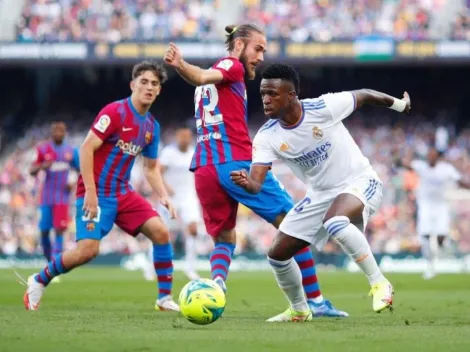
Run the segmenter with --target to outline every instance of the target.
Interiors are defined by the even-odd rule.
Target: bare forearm
[[[37,164],[33,165],[30,169],[30,175],[32,176],[36,176],[41,169],[41,165],[35,165]]]
[[[356,98],[357,107],[361,107],[363,105],[369,105],[383,107],[391,107],[394,102],[394,97],[391,96],[384,93],[369,89],[363,89],[354,91],[353,92]]]
[[[199,67],[190,64],[183,60],[181,60],[180,66],[177,70],[178,74],[187,82],[195,86],[199,86],[204,84],[203,77],[203,72],[204,70]]]
[[[160,172],[156,169],[149,169],[145,171],[145,176],[152,189],[157,193],[160,198],[166,198],[168,197],[168,193],[162,176]]]
[[[87,145],[83,145],[80,150],[80,169],[82,177],[86,190],[92,189],[96,189],[95,181],[94,176],[94,152],[91,147]]]

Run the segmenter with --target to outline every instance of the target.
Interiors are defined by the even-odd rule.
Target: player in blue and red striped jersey
[[[30,170],[31,176],[37,176],[42,170],[45,174],[44,179],[40,182],[38,198],[41,216],[39,224],[39,228],[41,233],[41,243],[44,255],[49,262],[51,255],[56,255],[61,253],[63,249],[63,235],[67,227],[69,219],[69,210],[70,192],[72,187],[69,183],[69,173],[70,169],[79,170],[79,164],[78,149],[75,149],[64,141],[67,128],[65,123],[61,121],[51,123],[51,139],[40,144],[37,148],[37,157]],[[51,247],[50,232],[53,228],[55,232],[55,237],[54,246]]]
[[[214,239],[215,247],[210,256],[212,278],[226,291],[225,284],[236,242],[235,228],[238,204],[242,203],[277,228],[285,216],[293,206],[293,201],[273,175],[269,173],[260,193],[254,196],[243,191],[232,183],[230,176],[231,171],[250,168],[252,153],[252,146],[247,123],[247,104],[245,80],[254,80],[256,66],[263,61],[267,45],[266,38],[262,30],[251,24],[245,24],[238,26],[226,26],[226,30],[228,55],[215,63],[209,70],[205,70],[184,61],[177,46],[171,43],[164,57],[166,63],[175,68],[181,77],[189,83],[197,87],[195,94],[195,114],[197,129],[197,144],[191,167],[195,174],[196,189],[202,208],[207,231]],[[319,286],[312,253],[306,248],[294,256],[303,274],[303,284],[312,312],[317,316],[348,316],[334,308],[329,301],[323,299]]]
[[[100,111],[80,149],[80,176],[78,182],[76,208],[77,248],[54,257],[40,273],[29,277],[24,298],[25,307],[29,310],[36,310],[46,287],[52,279],[90,261],[98,255],[100,240],[109,233],[114,223],[133,237],[141,232],[153,242],[154,264],[158,282],[158,295],[156,306],[161,310],[179,311],[179,307],[171,297],[173,267],[172,260],[173,254],[168,231],[154,208],[141,196],[134,191],[129,183],[130,175],[136,156],[142,155],[146,179],[159,196],[162,204],[167,207],[174,218],[175,212],[170,203],[160,172],[157,155],[160,133],[160,125],[149,112],[150,107],[160,93],[161,86],[167,79],[166,71],[159,65],[145,61],[133,67],[131,86],[132,93],[130,97],[107,105]]]

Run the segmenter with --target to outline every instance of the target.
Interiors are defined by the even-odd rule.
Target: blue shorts
[[[40,213],[41,215],[39,223],[39,228],[41,232],[48,231],[54,228],[56,232],[61,232],[67,229],[68,225],[69,215],[69,208],[68,204],[57,204],[53,205],[40,205]]]
[[[256,194],[250,194],[243,189],[232,182],[230,176],[230,172],[243,169],[250,170],[251,161],[233,161],[226,163],[199,167],[195,172],[195,178],[196,190],[202,207],[205,224],[207,232],[212,236],[216,237],[224,230],[230,230],[235,228],[238,205],[239,202],[249,208],[262,218],[271,223],[280,215],[288,213],[294,204],[291,198],[285,190],[281,183],[275,178],[272,172],[268,172],[260,193]]]
[[[78,198],[76,201],[76,241],[84,239],[89,239],[100,240],[110,232],[114,223],[124,231],[133,236],[138,235],[143,224],[152,217],[159,216],[156,210],[141,196],[134,192],[130,192],[121,197],[98,197],[99,210],[97,216],[91,220],[86,218],[82,209],[84,202],[84,198]]]

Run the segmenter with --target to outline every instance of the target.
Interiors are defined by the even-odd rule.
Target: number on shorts
[[[311,199],[308,197],[306,197],[300,201],[294,209],[294,211],[298,213],[302,212],[305,206],[311,203]]]
[[[99,223],[101,214],[101,210],[99,206],[97,208],[97,215],[92,219],[89,218],[89,215],[82,215],[82,218],[81,218],[83,222],[89,221],[93,221],[94,222]]]
[[[197,128],[201,128],[203,123],[206,126],[215,125],[223,123],[223,116],[217,108],[218,103],[219,99],[217,88],[213,83],[208,85],[200,86],[196,88],[195,95],[195,107],[196,115],[199,110],[200,104],[201,99],[203,99],[203,113],[200,119],[197,119]]]

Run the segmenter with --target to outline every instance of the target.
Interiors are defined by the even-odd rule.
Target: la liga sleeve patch
[[[107,115],[102,115],[95,124],[94,127],[97,130],[103,133],[105,133],[106,130],[109,126],[111,122],[111,120],[109,116]]]

